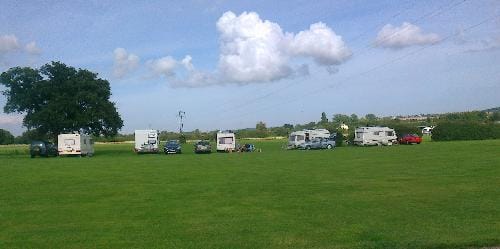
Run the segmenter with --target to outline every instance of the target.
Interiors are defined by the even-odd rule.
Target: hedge
[[[469,140],[500,139],[500,125],[492,123],[465,122],[442,122],[435,127],[432,132],[432,140],[437,141]]]

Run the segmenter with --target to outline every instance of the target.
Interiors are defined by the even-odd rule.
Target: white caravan
[[[135,130],[135,146],[134,148],[135,152],[140,153],[158,153],[159,151],[159,146],[160,142],[159,137],[159,131],[157,130]]]
[[[292,132],[289,137],[288,144],[288,148],[291,149],[296,148],[305,143],[315,138],[329,138],[331,135],[329,131],[325,129],[314,129],[310,130],[305,130]]]
[[[94,143],[90,135],[74,133],[70,134],[58,134],[58,155],[72,155],[87,156],[91,156],[94,154],[94,150],[93,145]]]
[[[229,131],[219,131],[216,136],[217,151],[219,152],[224,151],[234,151],[236,147],[236,140],[235,135],[233,132]]]
[[[358,127],[355,131],[355,137],[353,141],[355,145],[363,145],[361,146],[370,145],[391,145],[396,142],[397,142],[397,138],[396,133],[393,129],[386,127]]]

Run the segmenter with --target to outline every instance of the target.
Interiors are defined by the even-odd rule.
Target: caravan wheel
[[[332,149],[333,148],[332,145],[328,144],[327,147],[327,149]]]

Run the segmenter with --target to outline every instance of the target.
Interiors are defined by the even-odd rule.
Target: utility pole
[[[179,132],[182,136],[183,132],[183,120],[186,116],[186,113],[184,111],[180,110],[177,115],[177,116],[179,119]]]

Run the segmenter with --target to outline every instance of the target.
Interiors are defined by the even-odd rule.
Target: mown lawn
[[[284,141],[258,142],[257,146],[264,150],[260,153],[241,153],[200,155],[193,154],[191,145],[184,146],[182,155],[134,155],[131,144],[111,145],[97,145],[95,157],[89,158],[29,158],[24,147],[0,147],[0,248],[464,248],[500,245],[500,140],[458,142],[426,142],[420,145],[364,148],[344,147],[329,151],[287,151],[282,149]]]

